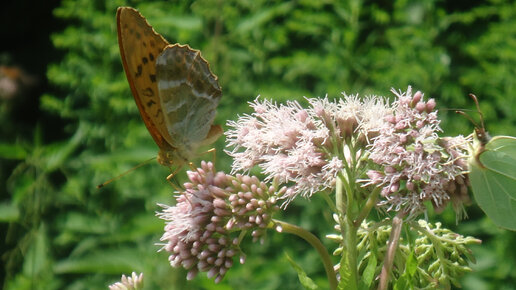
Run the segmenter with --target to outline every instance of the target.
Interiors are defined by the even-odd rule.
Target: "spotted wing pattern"
[[[118,39],[122,61],[131,90],[143,120],[147,128],[155,141],[161,150],[171,150],[171,138],[168,132],[160,103],[157,84],[156,71],[156,60],[168,43],[162,36],[155,32],[142,15],[135,9],[128,7],[120,7],[117,11],[117,17]]]
[[[221,89],[217,81],[217,77],[211,73],[208,62],[202,58],[199,51],[192,49],[186,45],[169,45],[167,41],[153,29],[142,15],[135,9],[128,7],[120,7],[117,11],[117,17],[118,39],[122,61],[131,90],[143,120],[148,130],[160,149],[158,156],[158,162],[167,166],[174,164],[183,163],[191,159],[199,146],[210,144],[222,134],[222,128],[217,125],[212,125],[215,114],[216,107],[221,96]]]

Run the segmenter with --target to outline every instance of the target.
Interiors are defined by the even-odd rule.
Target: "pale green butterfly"
[[[480,207],[495,224],[503,228],[516,231],[516,138],[511,136],[498,136],[491,138],[486,132],[482,117],[480,110],[478,110],[481,118],[481,127],[476,127],[474,133],[474,141],[468,161],[469,165],[469,176],[470,182],[475,199]],[[471,95],[475,101],[478,109],[478,102],[475,96]]]

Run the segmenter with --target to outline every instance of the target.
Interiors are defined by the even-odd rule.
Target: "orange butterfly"
[[[200,51],[192,49],[187,45],[170,44],[150,26],[144,17],[135,9],[128,7],[119,7],[117,11],[117,17],[118,39],[123,66],[132,92],[142,118],[148,130],[159,148],[157,160],[162,165],[169,166],[173,164],[182,165],[193,157],[200,146],[211,144],[223,133],[222,128],[218,125],[212,125],[214,120],[217,106],[222,94],[217,77],[210,70],[208,62],[201,56]]]

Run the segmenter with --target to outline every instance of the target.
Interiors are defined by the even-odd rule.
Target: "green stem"
[[[273,220],[269,226],[269,227],[273,227],[279,225],[284,232],[296,235],[308,242],[311,246],[315,248],[319,254],[323,263],[327,276],[330,286],[331,290],[337,289],[337,281],[331,258],[326,249],[319,239],[314,235],[308,231],[300,227],[281,221],[277,220]]]
[[[340,191],[340,195],[341,200],[337,207],[341,207],[343,211],[339,213],[341,217],[341,228],[343,228],[342,235],[345,240],[344,245],[345,252],[344,254],[345,264],[349,267],[346,267],[348,279],[347,289],[358,289],[358,280],[357,257],[357,233],[358,227],[354,225],[354,219],[356,210],[354,210],[355,203],[354,198],[354,193],[348,181],[350,181],[341,175],[338,175],[336,183],[336,189],[337,193]],[[349,178],[353,178],[350,170],[346,170],[346,177]],[[344,204],[344,195],[345,194],[346,201]],[[338,193],[336,197],[339,198],[339,194]]]
[[[350,217],[346,217],[346,224],[345,222],[346,230],[345,242],[346,246],[346,254],[345,252],[349,273],[349,284],[347,285],[347,289],[358,289],[358,281],[357,258],[357,232],[358,228],[354,226],[353,219]]]
[[[338,211],[333,201],[330,197],[326,192],[321,192],[321,194],[326,202],[330,208],[330,210],[334,212],[338,212]]]
[[[340,218],[344,216],[346,212],[344,198],[344,194],[343,177],[339,175],[336,179],[336,205],[339,217]]]

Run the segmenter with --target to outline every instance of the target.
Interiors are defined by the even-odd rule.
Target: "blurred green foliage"
[[[98,191],[95,186],[156,155],[157,149],[139,116],[122,69],[117,42],[115,15],[117,6],[136,7],[169,42],[185,43],[202,51],[224,90],[216,121],[221,124],[249,110],[247,103],[259,95],[282,100],[321,96],[338,97],[341,92],[391,96],[390,87],[404,90],[410,85],[437,100],[446,135],[469,134],[473,127],[465,118],[453,115],[453,108],[475,109],[467,93],[478,95],[488,129],[494,135],[516,135],[516,3],[501,0],[481,1],[311,1],[307,0],[275,1],[256,0],[138,1],[63,0],[53,12],[67,27],[51,35],[54,48],[60,55],[59,61],[48,63],[47,76],[53,87],[39,97],[42,116],[27,130],[12,130],[22,123],[10,113],[10,100],[1,99],[1,123],[13,125],[0,127],[0,174],[1,182],[0,220],[2,224],[3,289],[101,289],[132,271],[144,272],[147,289],[300,289],[297,274],[284,256],[286,251],[322,289],[327,287],[321,263],[308,245],[294,237],[271,232],[264,245],[246,243],[247,262],[230,270],[223,282],[216,286],[202,274],[192,282],[185,282],[185,272],[169,267],[166,253],[156,253],[163,223],[153,216],[159,208],[156,203],[171,203],[173,188],[164,180],[169,171],[153,162]],[[448,210],[441,216],[430,215],[430,220],[442,220],[457,232],[483,239],[483,244],[473,249],[477,262],[475,272],[462,279],[465,289],[516,289],[516,234],[498,229],[474,206],[467,209],[471,218],[456,226],[453,214]],[[329,212],[320,219],[323,203],[315,197],[311,202],[301,200],[290,206],[282,218],[316,233],[330,248],[334,246],[322,237],[332,230]],[[229,171],[230,161],[224,155],[222,138],[217,143],[217,168]]]

